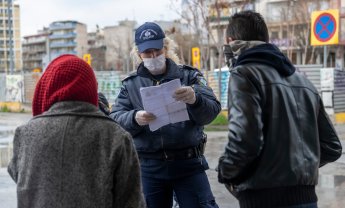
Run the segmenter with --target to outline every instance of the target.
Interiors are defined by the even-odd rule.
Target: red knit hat
[[[86,62],[74,55],[62,55],[53,60],[48,66],[36,86],[32,106],[33,116],[39,115],[48,110],[54,103],[62,101],[82,101],[90,103],[96,106],[98,102],[97,87],[97,82],[93,70]]]

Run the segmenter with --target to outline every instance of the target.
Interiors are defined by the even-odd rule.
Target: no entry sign
[[[327,10],[323,11],[316,11],[312,13],[311,20],[311,45],[323,45],[338,44],[339,42],[339,11],[337,10]]]

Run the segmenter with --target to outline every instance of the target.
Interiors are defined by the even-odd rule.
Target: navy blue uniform
[[[209,167],[203,155],[203,149],[205,141],[205,136],[203,130],[203,126],[209,123],[217,116],[221,109],[221,105],[215,96],[211,88],[207,86],[206,80],[198,70],[188,66],[182,65],[176,65],[172,60],[167,58],[166,61],[167,70],[166,74],[158,78],[151,75],[142,63],[135,72],[123,80],[123,85],[112,109],[110,116],[132,135],[140,160],[145,195],[149,207],[169,207],[172,199],[172,191],[174,190],[181,207],[194,207],[196,202],[192,202],[192,197],[198,199],[198,203],[210,204],[210,207],[218,207],[214,201],[205,172]],[[158,85],[174,79],[180,79],[181,85],[193,87],[196,97],[196,102],[191,105],[187,104],[187,108],[190,120],[167,125],[157,130],[152,132],[147,125],[142,127],[136,123],[135,117],[136,111],[143,110],[143,106],[140,94],[140,87],[146,87]],[[191,194],[196,194],[196,196],[184,197],[189,195],[183,192],[185,188],[190,189]],[[157,199],[161,199],[161,204],[157,205]],[[149,201],[154,201],[152,206]],[[185,182],[188,177],[189,183]]]

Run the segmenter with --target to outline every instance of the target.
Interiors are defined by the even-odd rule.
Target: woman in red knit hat
[[[131,207],[136,208],[145,206],[142,193],[138,160],[132,141],[131,136],[111,119],[98,110],[97,105],[98,100],[96,79],[93,71],[89,65],[81,59],[73,55],[62,55],[51,62],[36,86],[33,102],[33,118],[26,124],[17,128],[14,137],[13,157],[8,168],[10,175],[17,184],[18,207],[42,208],[57,207],[67,208],[72,207]]]

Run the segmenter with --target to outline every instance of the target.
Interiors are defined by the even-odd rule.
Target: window
[[[270,14],[266,17],[268,21],[274,22],[281,21],[282,17],[281,18],[282,12],[282,8],[281,4],[277,3],[268,3],[267,6],[267,13]]]
[[[274,39],[278,39],[279,37],[279,32],[278,31],[274,31],[271,33],[271,37],[269,38]]]
[[[284,30],[283,29],[282,38],[287,38],[287,32],[288,31]]]

